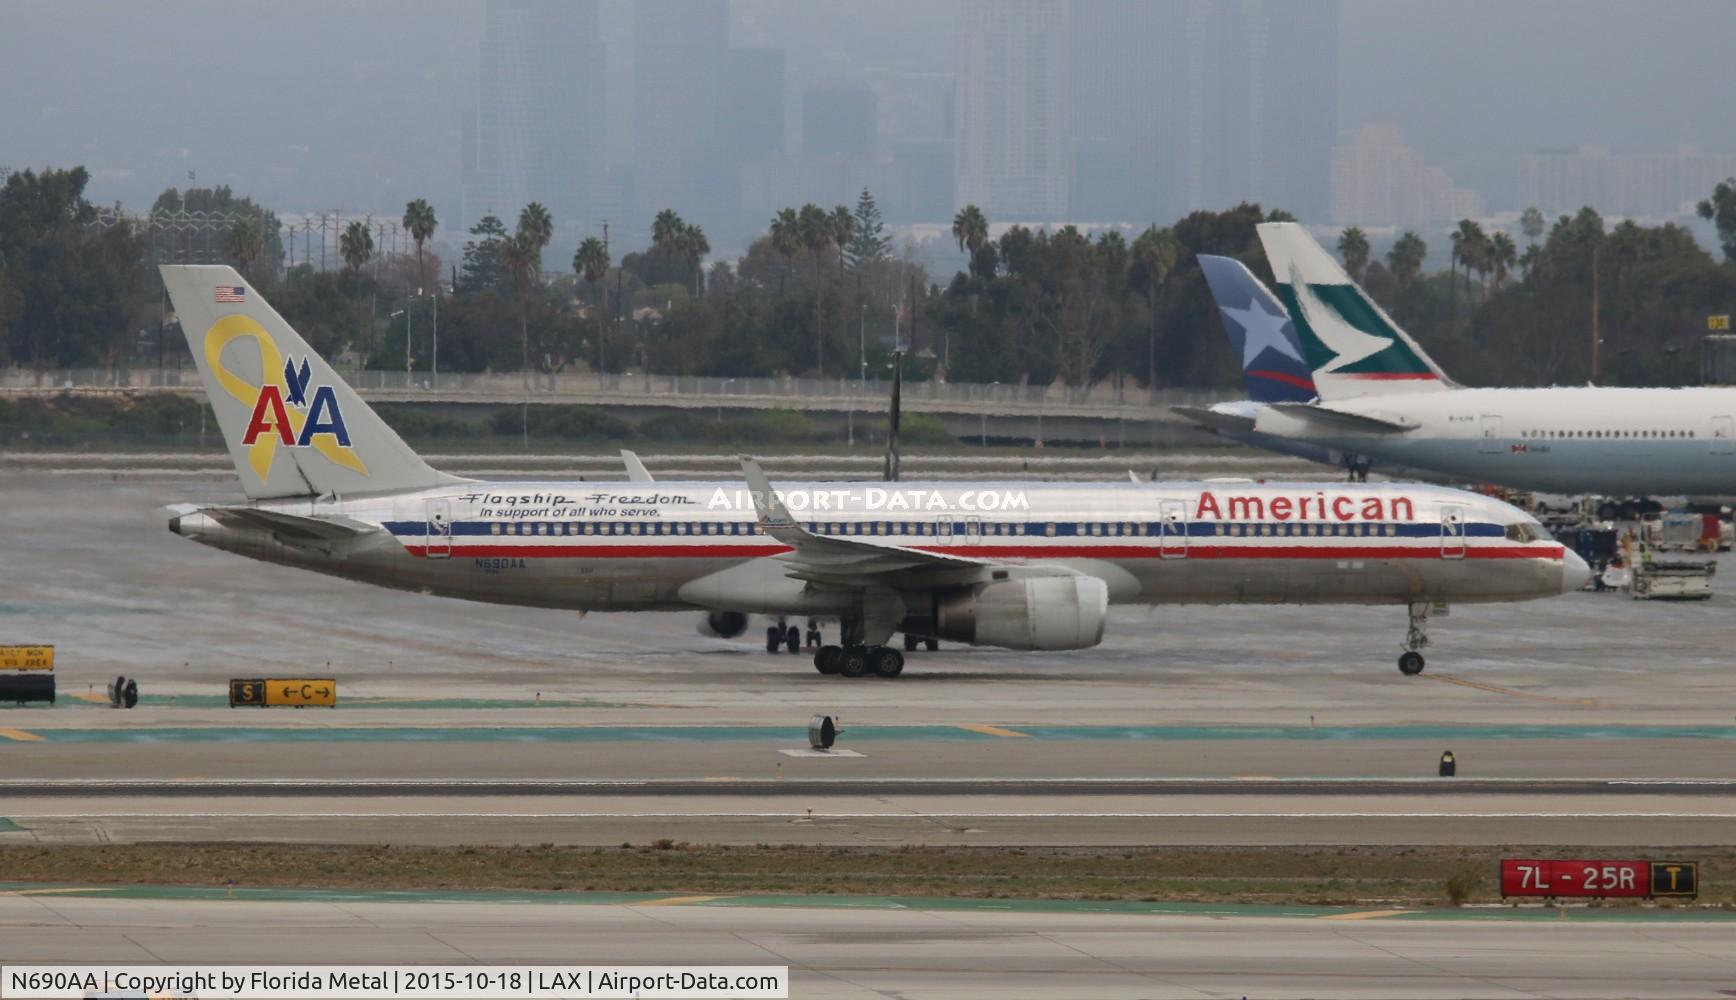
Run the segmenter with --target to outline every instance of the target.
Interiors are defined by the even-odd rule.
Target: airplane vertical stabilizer
[[[232,267],[217,265],[166,265],[159,268],[246,495],[251,499],[410,490],[463,481],[432,469],[390,428]]]
[[[1323,401],[1367,396],[1439,390],[1454,387],[1448,377],[1373,299],[1352,281],[1335,259],[1297,223],[1262,223],[1257,228],[1278,285],[1276,291],[1288,311]]]
[[[1317,398],[1316,384],[1283,303],[1237,259],[1202,254],[1197,258],[1222,318],[1225,331],[1243,371],[1247,398],[1258,403],[1307,402]]]

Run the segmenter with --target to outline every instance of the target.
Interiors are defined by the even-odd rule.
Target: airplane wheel
[[[939,645],[939,640],[935,638],[929,638],[925,640],[926,650],[930,652],[938,651]]]
[[[819,673],[826,675],[834,675],[839,672],[840,666],[841,647],[828,645],[820,647],[814,654],[814,664]]]
[[[1399,656],[1398,665],[1401,672],[1407,676],[1415,676],[1423,671],[1425,664],[1425,659],[1420,653],[1413,651],[1408,651]]]
[[[904,664],[904,657],[901,652],[893,648],[884,646],[875,648],[872,659],[873,669],[879,676],[889,678],[895,677],[901,674]]]
[[[779,652],[784,637],[782,628],[774,625],[768,627],[766,635],[766,652],[775,653]]]
[[[903,637],[903,648],[905,652],[911,652],[917,650],[921,640],[916,636],[906,632]]]
[[[801,633],[799,628],[795,626],[790,626],[787,631],[786,636],[786,643],[787,651],[792,654],[801,652]]]
[[[839,673],[846,677],[853,678],[860,678],[868,672],[870,665],[868,651],[862,646],[852,646],[843,649],[838,660]]]
[[[810,647],[819,647],[824,645],[822,635],[819,629],[813,628],[806,633],[806,645]]]

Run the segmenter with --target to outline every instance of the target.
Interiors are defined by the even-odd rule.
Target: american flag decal
[[[215,304],[237,304],[245,302],[245,286],[218,286],[215,290]]]

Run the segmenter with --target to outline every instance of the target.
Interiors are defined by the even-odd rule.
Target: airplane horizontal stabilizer
[[[1319,428],[1308,432],[1326,435],[1341,433],[1382,434],[1404,433],[1416,428],[1417,424],[1384,419],[1366,415],[1346,412],[1315,404],[1291,403],[1268,404],[1271,409],[1286,416],[1302,420]]]
[[[1255,420],[1250,417],[1227,413],[1203,407],[1172,405],[1170,410],[1207,430],[1231,434],[1244,434],[1255,430]]]
[[[222,524],[239,529],[243,528],[268,531],[286,541],[329,542],[342,541],[381,532],[382,528],[342,516],[307,516],[249,507],[206,507],[197,511]]]

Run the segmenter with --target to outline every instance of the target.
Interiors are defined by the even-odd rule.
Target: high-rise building
[[[735,227],[739,181],[723,139],[727,96],[724,91],[728,58],[728,4],[712,0],[635,0],[633,5],[635,154],[633,159],[635,218],[631,229],[649,231],[651,217],[663,209],[674,209],[688,222],[702,225],[714,238]]]
[[[737,165],[758,162],[784,154],[786,145],[785,131],[786,63],[784,50],[769,48],[730,48],[726,60],[726,87],[729,104],[727,135],[733,160]]]
[[[1068,213],[1067,74],[1067,0],[965,0],[956,58],[955,117],[955,200],[958,205],[975,204],[993,219],[1039,221],[1064,219]]]
[[[571,235],[589,222],[606,190],[605,79],[597,0],[488,0],[480,49],[478,105],[462,117],[462,226],[467,229],[486,214],[496,214],[511,228],[523,206],[535,200],[549,208],[559,234]]]
[[[1540,208],[1549,219],[1589,205],[1606,215],[1659,220],[1694,217],[1697,202],[1710,196],[1717,183],[1736,174],[1736,153],[1708,153],[1696,146],[1684,145],[1669,153],[1616,153],[1606,145],[1585,145],[1571,151],[1526,154],[1519,158],[1517,170],[1518,197],[1523,206]]]
[[[1068,13],[1068,123],[1071,148],[1069,214],[1076,221],[1166,221],[1182,211],[1177,158],[1183,101],[1183,0],[1092,0],[1072,3]]]
[[[802,151],[807,154],[840,154],[867,157],[875,155],[878,142],[878,123],[875,95],[865,87],[828,86],[811,88],[804,94]]]
[[[1323,218],[1329,208],[1333,146],[1336,138],[1337,0],[1186,0],[1181,161],[1186,209],[1221,209],[1245,200],[1287,210],[1304,220]]]
[[[1377,226],[1416,226],[1482,216],[1484,205],[1476,192],[1457,187],[1441,168],[1429,164],[1406,144],[1398,127],[1389,123],[1375,122],[1361,126],[1353,143],[1335,148],[1332,172],[1331,222],[1342,225]]]

